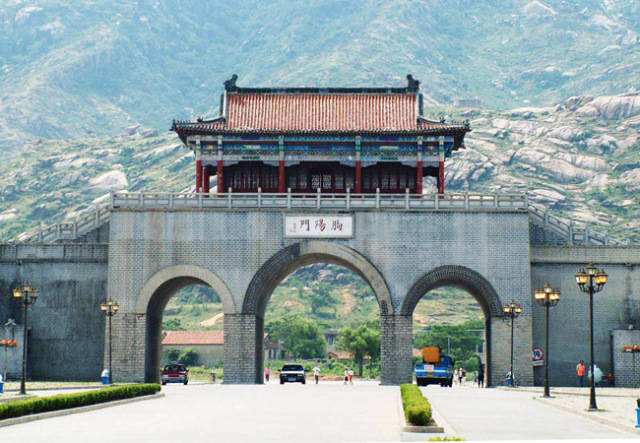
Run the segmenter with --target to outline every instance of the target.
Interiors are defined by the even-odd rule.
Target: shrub
[[[401,387],[401,392],[403,407],[406,419],[410,424],[418,426],[425,426],[430,424],[432,420],[432,413],[431,406],[427,399],[422,394],[419,388],[413,384],[403,384]]]
[[[32,414],[84,406],[117,400],[153,394],[161,390],[160,385],[156,384],[135,384],[133,385],[114,386],[96,390],[67,394],[60,394],[54,396],[21,400],[0,404],[0,420],[15,417]]]

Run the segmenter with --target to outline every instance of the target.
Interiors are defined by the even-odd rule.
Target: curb
[[[605,425],[618,431],[620,431],[637,436],[640,431],[630,426],[628,427],[617,422],[601,417],[597,416],[598,412],[592,412],[588,413],[568,407],[564,405],[557,404],[550,400],[542,399],[544,398],[533,397],[533,400],[543,403],[558,409],[578,415],[600,424]]]
[[[98,386],[70,386],[60,387],[38,388],[30,388],[29,391],[53,391],[76,390],[81,390],[100,389],[106,387],[103,385]],[[8,392],[18,392],[21,390],[18,388],[11,388],[9,389],[5,389],[5,393]]]
[[[73,408],[34,414],[0,420],[0,428],[50,418],[70,415],[80,413],[93,411],[140,401],[156,399],[164,397],[164,393],[160,392],[159,393],[126,399]]]

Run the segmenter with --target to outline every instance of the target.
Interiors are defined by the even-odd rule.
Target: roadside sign
[[[544,364],[544,352],[542,348],[538,347],[537,347],[533,349],[532,354],[532,360],[533,366],[540,366]]]

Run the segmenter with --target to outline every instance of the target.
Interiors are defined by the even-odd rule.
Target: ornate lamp
[[[593,297],[594,293],[601,292],[608,281],[608,274],[602,269],[598,268],[590,262],[586,267],[579,270],[575,276],[579,289],[583,292],[589,294],[590,336],[590,401],[589,410],[594,411],[598,410],[596,402],[594,360],[593,316]]]
[[[551,287],[547,282],[542,288],[534,291],[534,298],[537,303],[545,308],[546,314],[545,341],[545,349],[546,355],[544,361],[545,365],[544,386],[544,397],[550,397],[549,380],[549,372],[548,374],[549,361],[549,309],[558,304],[561,295],[559,290]]]
[[[24,284],[13,289],[13,298],[22,304],[23,318],[23,344],[22,367],[20,389],[20,395],[26,395],[26,383],[27,361],[28,323],[28,307],[36,302],[38,295],[38,289],[27,283]]]
[[[510,320],[511,326],[511,343],[510,366],[510,384],[513,388],[514,384],[514,371],[513,367],[514,361],[514,321],[517,317],[523,313],[524,309],[521,305],[512,300],[511,302],[503,307],[503,312],[505,320]]]
[[[107,316],[108,320],[109,351],[108,360],[109,358],[109,384],[111,384],[113,379],[112,366],[112,317],[118,313],[119,309],[119,304],[110,299],[100,305],[101,311]]]

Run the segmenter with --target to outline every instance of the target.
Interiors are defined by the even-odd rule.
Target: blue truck
[[[452,387],[454,371],[454,359],[447,355],[442,354],[439,348],[429,347],[422,350],[422,362],[417,363],[415,367],[415,372],[416,382],[418,386],[426,386],[430,384],[438,384],[443,387]]]

